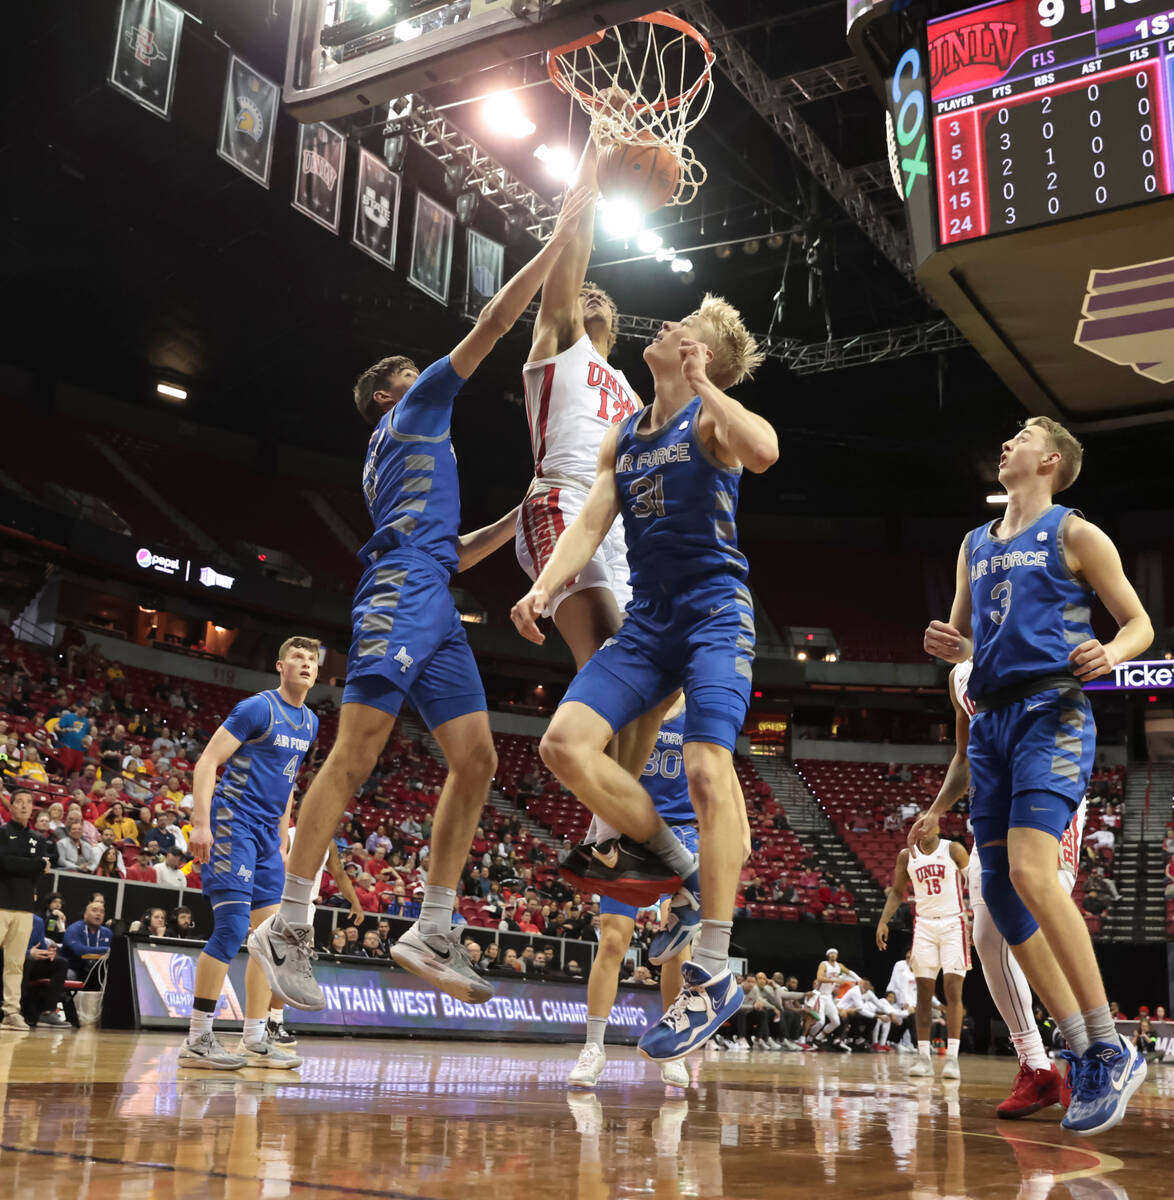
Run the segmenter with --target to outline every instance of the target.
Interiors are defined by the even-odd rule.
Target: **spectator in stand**
[[[371,959],[386,960],[387,954],[382,945],[377,930],[367,930],[363,935],[359,952],[362,957]]]
[[[340,957],[348,954],[348,943],[346,929],[339,927],[332,931],[322,953],[330,957]]]
[[[1168,899],[1174,898],[1174,855],[1167,860],[1164,874],[1165,882],[1165,898]]]
[[[176,813],[168,807],[158,814],[156,836],[161,848],[165,851],[171,846],[176,847],[181,853],[186,854],[188,849],[187,839],[176,822]]]
[[[67,707],[58,720],[55,732],[58,740],[57,757],[64,773],[68,774],[81,770],[84,764],[84,739],[90,734],[91,722],[84,706],[78,706],[77,711]]]
[[[166,937],[193,939],[198,937],[192,910],[185,905],[180,905],[173,912],[166,929]]]
[[[518,974],[522,972],[523,967],[515,949],[509,947],[505,952],[502,962],[502,969],[507,972],[512,972]]]
[[[486,946],[482,960],[479,969],[486,973],[495,972],[501,970],[500,953],[500,945],[496,942],[491,942]]]
[[[903,824],[913,820],[918,816],[919,810],[917,804],[911,800],[907,800],[899,807],[899,814]]]
[[[842,881],[837,881],[834,889],[831,894],[831,903],[835,906],[843,908],[850,908],[854,906],[854,897],[852,893]]]
[[[50,819],[50,829],[56,837],[60,831],[64,829],[65,823],[65,817],[63,805],[59,802],[53,802],[49,807],[47,811]]]
[[[367,837],[365,844],[366,851],[370,854],[374,854],[378,848],[382,848],[386,854],[390,854],[393,848],[393,844],[385,825],[380,823],[374,832]]]
[[[1171,823],[1167,828],[1163,844],[1164,851],[1169,855],[1174,855],[1174,823]]]
[[[82,810],[85,794],[78,792],[70,801],[66,810],[66,823],[67,827],[74,816],[78,817],[82,824],[82,836],[88,842],[96,845],[101,841],[100,833],[94,824],[86,819]]]
[[[39,783],[47,784],[49,780],[47,770],[42,762],[38,749],[33,744],[26,744],[23,759],[17,770],[5,771],[5,774]]]
[[[59,943],[63,940],[68,923],[64,909],[64,901],[60,892],[52,892],[43,899],[43,915],[47,936]]]
[[[787,872],[782,871],[775,883],[774,902],[784,906],[797,906],[800,900],[799,893],[791,883]]]
[[[33,804],[32,793],[22,789],[14,792],[10,801],[10,820],[0,828],[0,947],[4,955],[3,986],[3,1017],[0,1028],[14,1030],[27,1030],[28,1025],[21,1013],[21,997],[23,970],[33,928],[33,914],[37,879],[49,870],[50,863],[46,844],[29,827]]]
[[[163,863],[155,867],[156,880],[161,885],[179,888],[186,888],[188,881],[188,877],[181,868],[186,857],[178,847],[173,845],[166,849]]]
[[[96,894],[86,906],[83,917],[69,926],[65,932],[63,950],[69,965],[70,977],[79,980],[87,980],[94,965],[109,954],[112,937],[111,931],[105,924],[105,903],[101,895]]]
[[[375,889],[375,878],[368,872],[361,872],[355,882],[355,889],[360,905],[365,912],[373,913],[379,911],[380,903],[380,898]]]
[[[900,831],[902,826],[902,820],[898,813],[894,811],[889,811],[884,818],[883,828],[886,833],[895,833]]]
[[[102,850],[101,856],[94,870],[96,876],[121,879],[125,878],[125,872],[121,865],[121,857],[117,847],[112,845]]]
[[[65,827],[65,836],[57,838],[58,863],[62,869],[83,872],[93,872],[101,856],[100,848],[85,840],[82,834],[83,822],[80,811],[72,812]]]
[[[107,811],[100,816],[95,822],[100,834],[107,830],[111,831],[116,842],[129,841],[138,844],[139,824],[131,817],[126,815],[126,810],[120,802],[114,802]]]
[[[1111,829],[1105,828],[1100,828],[1087,835],[1086,841],[1092,844],[1097,851],[1112,850],[1115,845],[1115,835]]]
[[[56,836],[52,830],[49,815],[46,810],[39,810],[33,818],[33,827],[36,833],[47,841],[54,848],[54,864],[56,860]]]
[[[64,994],[64,985],[68,970],[68,963],[63,955],[59,955],[57,944],[47,937],[43,918],[34,912],[23,971],[21,997],[21,1014],[30,1028],[40,1025],[51,1027],[63,1027],[70,1023],[59,1010]]]
[[[400,831],[406,837],[417,840],[421,838],[422,834],[422,827],[410,812],[401,823],[399,827]]]
[[[71,792],[80,789],[87,794],[88,800],[92,803],[100,803],[106,785],[98,778],[97,769],[97,764],[91,761],[84,764],[81,769],[70,773],[65,783],[66,788]],[[95,794],[95,788],[101,789]]]
[[[821,882],[821,878],[818,872],[813,869],[810,865],[805,865],[798,878],[798,886],[805,889],[818,888]]]
[[[128,932],[132,935],[144,938],[161,937],[166,936],[166,926],[167,922],[165,909],[159,907],[151,907],[144,912],[141,917],[130,925]]]
[[[169,776],[165,785],[160,793],[161,797],[174,806],[177,812],[182,805],[186,794],[179,776],[173,773]]]
[[[1158,1050],[1157,1037],[1150,1019],[1148,1015],[1139,1015],[1138,1026],[1133,1038],[1134,1044],[1147,1061],[1155,1061],[1158,1056]]]
[[[141,748],[137,745],[132,745],[123,757],[120,768],[124,776],[133,776],[145,773],[145,763],[141,752]]]
[[[1105,875],[1104,866],[1098,865],[1092,870],[1088,886],[1095,886],[1104,892],[1110,901],[1115,902],[1121,899],[1118,890],[1113,880]]]
[[[344,928],[346,943],[346,953],[355,955],[360,947],[360,935],[358,927],[354,925],[349,925]]]

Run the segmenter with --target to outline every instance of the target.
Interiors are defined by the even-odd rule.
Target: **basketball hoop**
[[[686,143],[686,134],[705,116],[712,94],[714,53],[704,36],[687,21],[664,11],[650,13],[624,25],[613,27],[547,52],[548,73],[554,85],[574,99],[591,120],[592,135],[597,143],[628,143],[646,148],[652,140],[670,150],[679,165],[679,183],[668,205],[690,204],[708,174]]]

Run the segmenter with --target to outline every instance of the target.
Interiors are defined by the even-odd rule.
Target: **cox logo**
[[[142,568],[146,568],[151,565],[153,556],[150,550],[141,547],[136,554],[136,564]]]
[[[925,131],[926,102],[923,87],[923,69],[919,50],[911,47],[898,62],[891,84],[892,104],[896,106],[895,136],[902,152],[899,165],[904,199],[910,200],[920,177],[925,177],[928,185],[928,165],[926,160],[927,138]]]

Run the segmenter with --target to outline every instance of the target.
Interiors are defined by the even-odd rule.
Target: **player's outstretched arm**
[[[328,846],[327,868],[344,898],[348,901],[352,923],[358,925],[365,919],[365,912],[360,903],[352,880],[345,870],[336,844],[332,840]]]
[[[907,836],[907,846],[911,847],[924,838],[938,831],[940,816],[950,810],[969,791],[970,773],[967,755],[969,736],[969,716],[958,700],[953,684],[954,672],[953,668],[948,678],[948,690],[955,713],[955,751],[947,770],[945,778],[937,796],[929,808],[914,821]]]
[[[460,378],[468,379],[500,339],[511,330],[549,274],[559,256],[573,238],[579,217],[594,200],[593,190],[579,187],[564,204],[553,232],[546,244],[483,308],[474,327],[450,354],[450,361],[453,369]]]
[[[520,509],[520,504],[490,525],[460,536],[458,540],[458,573],[470,568],[500,548],[514,537],[518,514]]]
[[[536,624],[548,605],[550,596],[568,580],[583,570],[611,528],[620,510],[615,478],[615,459],[618,437],[617,428],[613,427],[605,436],[597,463],[597,474],[579,515],[559,538],[552,556],[526,595],[512,607],[511,618],[522,637],[541,645],[546,638]]]
[[[721,462],[732,467],[742,465],[754,473],[762,473],[777,461],[779,454],[777,434],[769,422],[747,409],[716,386],[708,377],[706,366],[713,356],[712,351],[702,343],[685,338],[680,344],[682,371],[687,382],[702,401],[701,431],[704,439],[712,442],[712,448]]]
[[[219,768],[238,750],[242,742],[222,724],[215,732],[205,747],[193,770],[193,789],[192,834],[189,840],[189,849],[196,862],[205,864],[209,861],[212,842],[211,817],[211,802]]]
[[[1152,644],[1154,635],[1152,624],[1134,588],[1124,573],[1119,553],[1111,539],[1097,526],[1074,515],[1066,524],[1064,546],[1069,568],[1079,575],[1097,592],[1119,627],[1117,635],[1105,646],[1094,638],[1074,648],[1069,656],[1076,677],[1086,682],[1107,674],[1119,663],[1135,658]]]
[[[948,624],[937,620],[931,621],[924,634],[923,643],[926,653],[958,665],[973,656],[973,641],[963,632],[971,627],[971,603],[966,544],[965,540],[960,548],[956,569],[956,592]]]
[[[585,280],[594,237],[595,207],[594,201],[579,216],[575,223],[572,236],[550,271],[542,288],[539,311],[533,331],[530,361],[554,357],[578,341],[585,333],[579,302],[579,296]],[[575,178],[576,188],[590,188],[593,198],[598,194],[596,175],[598,152],[594,139],[589,136]],[[568,191],[564,200],[564,209],[575,193]]]
[[[886,893],[886,904],[878,921],[876,933],[876,943],[879,950],[887,949],[889,922],[904,899],[910,882],[907,869],[909,854],[909,850],[902,850],[897,857],[894,873],[893,883]]]

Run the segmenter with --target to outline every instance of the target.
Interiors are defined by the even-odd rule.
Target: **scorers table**
[[[1079,423],[1096,417],[1135,422],[1174,418],[1174,0],[997,0],[967,5],[940,0],[849,0],[849,42],[888,108],[895,181],[904,203],[916,275],[927,291],[1031,411]]]

